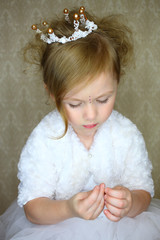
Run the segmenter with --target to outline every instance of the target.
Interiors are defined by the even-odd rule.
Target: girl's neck
[[[94,139],[94,135],[90,136],[85,136],[87,137],[82,136],[84,137],[78,135],[78,137],[83,145],[84,145],[87,150],[89,150],[92,145]]]

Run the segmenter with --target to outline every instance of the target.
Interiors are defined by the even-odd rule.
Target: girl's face
[[[86,139],[93,139],[94,136],[99,126],[106,121],[112,112],[114,106],[117,90],[117,82],[114,78],[112,73],[103,73],[96,77],[94,81],[84,87],[80,85],[70,91],[64,98],[63,102],[67,117],[69,122],[78,136],[82,141]]]

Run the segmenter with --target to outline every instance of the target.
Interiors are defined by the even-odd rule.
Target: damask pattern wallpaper
[[[84,5],[86,9],[96,15],[103,16],[110,14],[123,14],[127,20],[128,25],[132,28],[134,41],[135,55],[135,63],[133,67],[128,70],[127,74],[121,81],[115,108],[134,122],[142,133],[145,139],[150,158],[153,164],[153,177],[155,184],[155,196],[160,198],[160,0],[75,0],[0,0],[0,214],[4,211],[17,196],[17,189],[18,183],[17,176],[17,165],[20,153],[30,133],[44,115],[52,109],[52,104],[50,104],[42,83],[42,76],[36,70],[25,65],[23,61],[22,49],[25,45],[34,35],[30,27],[32,24],[60,14],[65,7],[69,8]]]

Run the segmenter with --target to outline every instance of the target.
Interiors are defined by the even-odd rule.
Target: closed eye
[[[81,104],[82,103],[76,104],[70,104],[69,102],[69,106],[72,108],[76,108],[80,106]]]
[[[103,100],[97,100],[99,99],[96,100],[97,102],[102,104],[106,103],[109,99],[110,98],[107,98]]]

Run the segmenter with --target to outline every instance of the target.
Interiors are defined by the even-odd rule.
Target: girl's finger
[[[87,210],[91,208],[97,200],[98,196],[99,196],[100,188],[101,187],[97,186],[92,190],[94,191],[91,191],[91,192],[85,200],[84,198],[84,205],[85,205]]]
[[[96,218],[102,211],[104,207],[104,186],[105,188],[104,184],[102,184],[98,187],[100,188],[99,193],[99,194],[96,200],[91,206],[89,209],[90,213],[92,213],[93,218]]]
[[[99,193],[97,198],[95,202],[94,201],[94,205],[98,206],[97,207],[97,209],[100,204],[103,199],[103,203],[104,201],[104,186],[105,188],[104,184],[100,184],[99,189]]]
[[[97,218],[102,211],[103,211],[104,207],[104,199],[102,196],[100,203],[99,201],[98,207],[95,208],[93,215],[93,219]]]
[[[114,197],[110,197],[112,196],[106,194],[104,197],[105,198],[105,202],[117,208],[123,209],[127,207],[127,203],[126,199],[119,199]]]
[[[105,209],[104,212],[105,216],[110,220],[116,222],[120,220],[122,218],[115,216],[108,211],[110,210]]]
[[[103,183],[99,185],[100,191],[99,189],[99,194],[97,200],[97,202],[101,202],[102,196],[104,199],[104,193],[105,185]]]
[[[126,198],[128,194],[127,195],[128,189],[121,187],[115,187],[114,189],[108,188],[105,189],[105,192],[106,194],[111,196],[112,197],[121,199],[125,199]]]
[[[121,218],[123,215],[123,210],[119,208],[113,206],[107,203],[106,206],[108,211],[115,216],[119,218]]]

